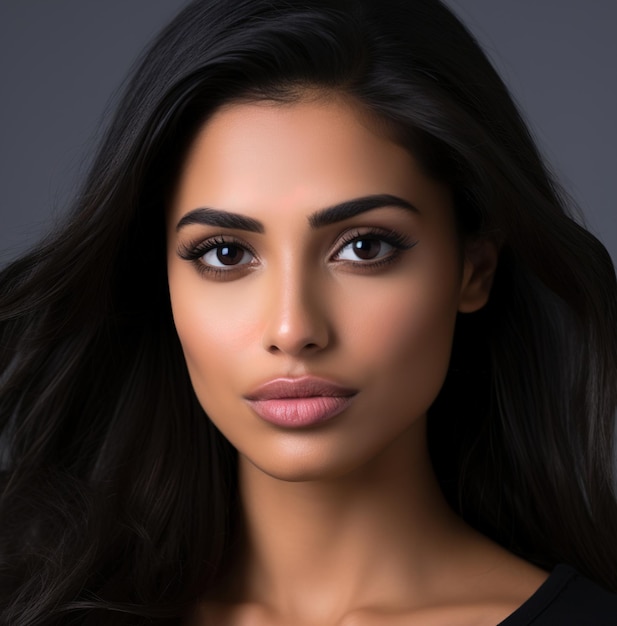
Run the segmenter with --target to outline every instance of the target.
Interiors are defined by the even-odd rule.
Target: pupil
[[[226,245],[218,248],[217,253],[217,258],[222,264],[229,265],[233,265],[237,263],[241,260],[242,256],[242,250],[238,246],[230,245]]]
[[[378,255],[381,245],[379,240],[373,239],[363,239],[361,240],[357,240],[354,244],[354,251],[358,257],[366,260],[374,258]]]

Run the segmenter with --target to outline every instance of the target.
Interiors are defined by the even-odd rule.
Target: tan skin
[[[329,626],[462,625],[495,626],[529,598],[548,575],[470,529],[447,507],[433,473],[426,446],[426,412],[442,385],[447,370],[456,314],[477,311],[487,302],[497,258],[496,246],[488,241],[460,243],[455,230],[453,207],[448,188],[427,176],[411,154],[386,136],[359,108],[341,96],[307,97],[293,104],[239,103],[223,107],[201,128],[187,157],[168,216],[168,273],[173,313],[194,389],[205,411],[238,452],[244,535],[230,574],[197,608],[191,624]],[[350,406],[330,420],[304,428],[288,428],[270,424],[255,413],[244,398],[252,389],[272,379],[316,375],[358,390]],[[388,203],[316,228],[309,222],[317,212],[349,200],[384,194],[401,199],[416,209]],[[177,223],[191,212],[206,207],[259,220],[262,232],[202,223]],[[197,245],[198,256],[184,259]]]

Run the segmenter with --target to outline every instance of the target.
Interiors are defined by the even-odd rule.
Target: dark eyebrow
[[[210,208],[198,208],[188,213],[181,218],[176,227],[176,231],[189,224],[201,224],[233,229],[245,230],[258,233],[263,233],[265,229],[262,223],[252,218],[238,214]]]
[[[330,207],[325,208],[309,216],[309,224],[314,230],[355,216],[374,209],[389,206],[394,206],[409,210],[415,213],[420,213],[416,207],[402,198],[388,194],[379,194],[349,200]],[[256,219],[238,214],[211,208],[198,208],[188,213],[181,218],[176,227],[176,231],[189,224],[201,224],[226,228],[244,230],[259,233],[265,232],[265,226]]]
[[[315,229],[341,221],[345,220],[365,212],[378,208],[389,206],[394,206],[409,210],[415,213],[419,213],[418,209],[413,205],[407,201],[399,197],[388,194],[381,194],[362,197],[343,202],[339,204],[320,210],[309,217],[309,223],[311,227]]]

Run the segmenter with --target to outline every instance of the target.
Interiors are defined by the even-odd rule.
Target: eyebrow
[[[380,194],[367,196],[349,200],[333,206],[320,210],[309,217],[309,223],[312,228],[316,229],[341,221],[345,220],[368,211],[389,206],[393,206],[405,209],[415,213],[420,213],[414,205],[399,197],[388,194]]]
[[[342,221],[346,220],[363,213],[374,209],[390,206],[401,208],[418,214],[419,210],[411,203],[397,196],[389,194],[377,194],[353,199],[322,209],[311,215],[308,219],[311,228],[316,229]],[[200,224],[260,233],[265,232],[265,226],[259,221],[250,217],[214,208],[199,208],[189,212],[181,218],[176,227],[176,231],[190,224]]]
[[[263,233],[265,229],[262,223],[252,218],[238,214],[217,209],[209,208],[199,208],[191,211],[182,217],[176,226],[176,231],[190,224],[199,224],[215,226],[226,228],[245,230],[258,233]]]

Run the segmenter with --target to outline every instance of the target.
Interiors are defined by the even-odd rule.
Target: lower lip
[[[275,425],[290,428],[297,428],[315,425],[330,419],[344,411],[352,402],[353,396],[336,397],[319,396],[315,397],[278,399],[249,401],[249,405],[262,419]]]

